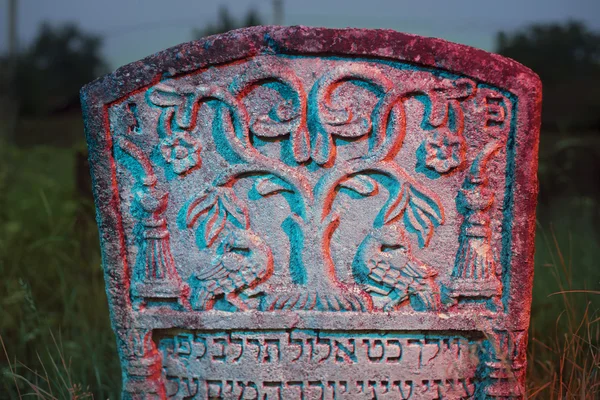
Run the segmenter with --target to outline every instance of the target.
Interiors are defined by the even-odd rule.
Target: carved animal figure
[[[229,233],[220,244],[212,264],[206,269],[196,274],[193,279],[198,280],[193,285],[192,307],[197,310],[203,310],[210,309],[216,296],[224,295],[227,301],[241,311],[247,310],[248,306],[239,298],[239,294],[246,289],[254,287],[269,277],[273,270],[273,262],[271,250],[262,239],[248,230],[234,230]]]
[[[416,258],[411,251],[410,243],[402,226],[395,224],[373,230],[363,241],[355,258],[354,267],[354,273],[358,283],[362,283],[367,291],[381,295],[390,297],[390,299],[384,306],[384,311],[391,311],[413,296],[419,299],[426,310],[437,310],[440,305],[439,289],[433,278],[438,274],[434,269]]]

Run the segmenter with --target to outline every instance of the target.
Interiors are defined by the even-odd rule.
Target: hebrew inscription
[[[523,301],[514,295],[531,271],[531,253],[526,237],[531,233],[535,197],[516,202],[518,188],[535,190],[534,157],[521,169],[518,155],[527,139],[537,145],[535,97],[540,87],[532,73],[501,58],[477,53],[478,70],[423,59],[402,34],[354,30],[341,35],[339,45],[328,41],[338,31],[307,29],[298,34],[293,28],[254,28],[169,50],[144,67],[132,66],[83,91],[90,147],[103,242],[108,290],[124,373],[124,397],[135,398],[260,399],[414,399],[523,398],[526,336],[530,292],[522,288]],[[349,37],[359,33],[385,42],[391,34],[407,51],[384,56]],[[443,42],[439,60],[449,60],[468,49]],[[503,82],[485,68],[517,76],[527,84]],[[224,45],[254,48],[228,60]],[[118,98],[111,97],[112,81],[121,82]],[[167,68],[155,76],[145,71]]]
[[[302,398],[302,396],[333,399],[344,398],[373,398],[379,396],[408,399],[419,398],[426,392],[432,398],[442,393],[460,398],[473,396],[477,364],[478,342],[455,336],[443,336],[429,337],[419,333],[391,333],[384,335],[358,333],[350,337],[336,332],[300,331],[241,332],[212,332],[186,333],[160,340],[159,347],[162,351],[168,385],[167,392],[169,396],[198,396],[202,398],[225,398],[229,396],[260,399],[271,396],[275,398]],[[346,380],[353,376],[359,378],[363,373],[373,377],[385,375],[385,380]],[[443,371],[435,366],[442,363],[449,367]]]

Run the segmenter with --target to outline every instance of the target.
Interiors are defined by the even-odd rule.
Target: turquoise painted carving
[[[535,177],[540,88],[535,74],[511,61],[463,46],[386,31],[258,27],[225,34],[173,48],[123,68],[85,88],[82,92],[109,301],[123,369],[125,398],[363,399],[382,398],[416,399],[523,398],[526,345],[531,285],[536,184]]]

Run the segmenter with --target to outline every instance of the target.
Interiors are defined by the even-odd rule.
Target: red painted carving
[[[485,135],[489,135],[489,141],[479,152],[474,159],[466,177],[458,199],[458,203],[465,218],[461,229],[462,234],[451,281],[449,286],[454,297],[497,298],[502,295],[501,282],[498,276],[502,271],[498,268],[499,257],[491,243],[490,210],[494,202],[494,194],[489,185],[490,180],[487,169],[487,164],[496,153],[505,146],[508,139],[512,109],[511,103],[503,96],[488,89],[484,89],[479,93],[484,100],[484,123],[481,129]]]
[[[85,88],[82,94],[100,227],[107,290],[123,369],[125,398],[298,398],[353,399],[523,398],[526,342],[531,288],[540,87],[534,73],[509,60],[459,45],[387,31],[255,27],[185,44],[125,67]]]
[[[464,162],[466,142],[463,135],[464,125],[464,115],[458,100],[467,100],[475,91],[474,83],[467,79],[459,79],[453,82],[444,81],[442,85],[434,87],[428,94],[431,104],[429,123],[434,129],[427,137],[425,143],[427,167],[433,169],[439,173],[445,173],[460,166]],[[454,118],[454,132],[449,127],[451,114]]]
[[[138,262],[133,272],[138,279],[132,288],[132,295],[134,299],[141,301],[142,305],[149,299],[176,299],[186,307],[189,290],[186,285],[182,283],[175,266],[169,243],[170,235],[164,215],[167,206],[168,194],[157,190],[157,179],[150,162],[143,152],[127,138],[122,137],[117,140],[119,148],[135,160],[142,168],[144,174],[142,180],[142,189],[135,193],[135,201],[142,210],[140,217],[143,231],[141,237],[140,252],[138,256]]]

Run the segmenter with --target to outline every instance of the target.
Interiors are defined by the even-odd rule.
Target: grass
[[[538,244],[539,253],[536,257],[536,274],[532,318],[528,356],[529,361],[528,370],[529,395],[530,399],[600,399],[600,309],[599,272],[585,273],[575,276],[576,272],[584,272],[585,268],[578,269],[572,262],[576,257],[571,254],[565,254],[554,231],[551,227],[548,231],[543,229],[538,230]],[[598,247],[589,247],[598,254]],[[572,243],[567,247],[572,250]]]
[[[119,398],[121,378],[114,337],[110,327],[95,225],[89,200],[77,197],[74,185],[74,149],[53,147],[11,148],[0,145],[0,291],[0,388],[1,398],[18,398],[30,395],[45,399]],[[538,214],[545,221],[554,221],[554,225],[544,222],[540,225],[537,237],[536,272],[529,346],[528,393],[533,399],[600,399],[600,315],[598,231],[588,214],[595,211],[596,203],[563,198]]]
[[[110,327],[96,232],[92,215],[88,211],[91,206],[74,195],[74,159],[72,150],[56,148],[9,149],[0,145],[3,150],[1,155],[0,200],[0,262],[0,315],[0,332],[6,351],[0,366],[0,393],[8,393],[9,398],[34,392],[39,387],[45,398],[81,398],[85,392],[93,392],[95,398],[119,398],[120,372],[113,335]]]

